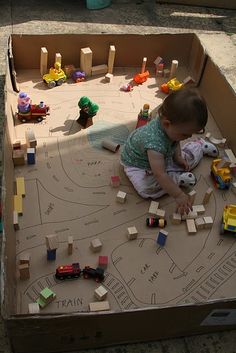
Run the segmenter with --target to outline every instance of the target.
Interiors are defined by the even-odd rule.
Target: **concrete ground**
[[[207,51],[225,76],[235,92],[236,90],[236,10],[165,4],[158,4],[158,1],[150,0],[113,0],[111,6],[101,10],[87,10],[85,0],[59,0],[49,1],[23,0],[19,1],[9,0],[0,0],[0,111],[1,131],[4,118],[4,78],[6,65],[7,39],[11,33],[24,34],[77,33],[140,33],[144,34],[161,33],[185,33],[194,32],[198,34]],[[125,345],[95,350],[87,350],[86,353],[132,353],[136,352],[155,353],[236,353],[236,330],[225,332],[198,336],[186,337],[142,344]],[[0,319],[0,353],[11,352],[5,335],[2,321]]]

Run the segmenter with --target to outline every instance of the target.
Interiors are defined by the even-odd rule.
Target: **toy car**
[[[96,269],[92,268],[89,266],[85,266],[85,268],[83,270],[83,277],[86,279],[90,278],[94,278],[96,282],[100,282],[104,280],[104,269],[97,267]]]
[[[79,278],[81,274],[82,270],[81,272],[80,264],[78,263],[74,263],[70,265],[65,265],[59,266],[56,270],[55,278],[62,280],[73,278]]]
[[[162,84],[161,87],[161,91],[167,94],[171,92],[169,91],[176,91],[182,88],[184,84],[179,81],[175,78],[172,79],[166,83]]]
[[[215,186],[219,189],[229,189],[230,186],[232,181],[232,176],[231,171],[227,163],[222,163],[223,159],[216,159],[212,161],[211,168],[211,175],[213,179]]]
[[[18,110],[18,111],[16,114],[16,118],[17,118],[23,123],[24,123],[33,119],[38,120],[36,121],[41,122],[46,115],[49,115],[49,106],[45,104],[39,103],[41,104],[32,104],[30,105],[30,109],[28,112],[24,113],[23,113]]]
[[[226,233],[224,232],[232,232],[236,234],[236,205],[230,204],[232,205],[228,205],[224,206],[222,221],[220,231],[221,236],[222,235]]]
[[[49,88],[52,88],[56,86],[60,86],[65,82],[67,77],[66,77],[65,73],[61,68],[61,64],[58,62],[57,61],[54,65],[54,67],[51,67],[48,74],[43,75],[43,81],[47,84]]]

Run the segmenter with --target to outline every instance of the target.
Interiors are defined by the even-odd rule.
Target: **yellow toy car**
[[[216,159],[212,161],[211,168],[211,175],[213,179],[213,181],[215,185],[218,189],[229,189],[230,186],[232,182],[232,175],[229,166],[230,163],[227,163],[227,161],[223,162],[225,161],[221,159]]]
[[[224,206],[222,221],[220,232],[221,235],[226,234],[224,233],[228,231],[231,232],[236,233],[236,205],[230,204],[232,205],[228,205]]]
[[[166,83],[162,84],[161,87],[162,92],[166,93],[167,94],[171,92],[169,91],[176,91],[180,89],[184,86],[184,83],[182,83],[175,78],[172,79]]]
[[[62,85],[66,80],[67,76],[66,78],[65,72],[61,69],[61,64],[58,62],[57,61],[54,65],[54,67],[50,68],[49,73],[44,75],[43,76],[43,81],[47,84],[49,88],[53,88],[53,87]]]

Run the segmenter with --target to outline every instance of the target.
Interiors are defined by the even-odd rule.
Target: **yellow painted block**
[[[22,196],[23,195],[14,195],[14,212],[15,210],[18,214],[22,214],[23,212]]]
[[[25,195],[25,182],[24,177],[17,177],[16,180],[16,191],[17,195],[22,195],[23,198]]]

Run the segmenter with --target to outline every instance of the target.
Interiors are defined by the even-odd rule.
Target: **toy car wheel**
[[[60,86],[62,85],[64,81],[62,80],[64,79],[60,79],[57,81],[57,85]]]
[[[225,224],[221,223],[220,228],[220,235],[224,235],[225,233],[224,225]]]
[[[88,274],[83,274],[84,279],[88,279],[89,278]]]
[[[20,120],[22,123],[26,123],[27,120],[25,118],[21,118]]]
[[[55,81],[52,81],[48,82],[48,87],[50,88],[54,88],[56,86],[56,82]]]
[[[37,116],[37,121],[40,122],[43,120],[43,117],[39,116],[38,118]]]

